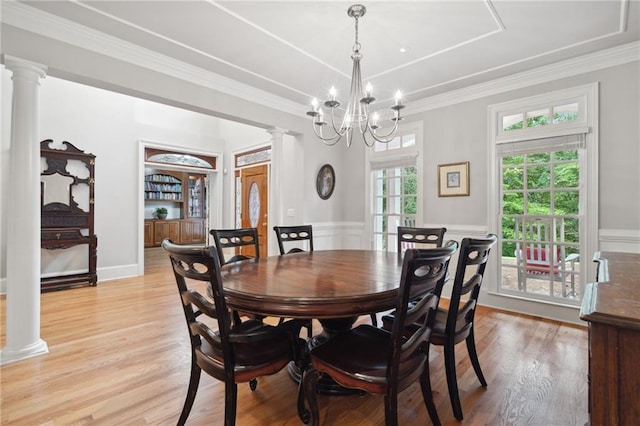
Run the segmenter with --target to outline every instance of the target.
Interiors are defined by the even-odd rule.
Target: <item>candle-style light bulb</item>
[[[379,120],[379,116],[377,112],[374,112],[372,118],[372,124],[375,126],[377,126]]]
[[[334,101],[336,98],[337,92],[334,86],[332,86],[329,91],[330,99],[330,100]]]
[[[367,83],[366,87],[365,88],[365,96],[367,97],[371,97],[372,91],[372,87],[371,83]]]
[[[318,102],[317,98],[314,97],[311,102],[312,110],[315,112],[317,112],[319,103]]]
[[[398,90],[395,95],[395,105],[400,105],[402,97],[402,95],[400,91]]]

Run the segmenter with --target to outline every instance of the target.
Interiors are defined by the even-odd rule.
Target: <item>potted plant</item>
[[[157,207],[155,211],[157,218],[162,220],[165,219],[166,219],[168,211],[167,210],[165,207]]]

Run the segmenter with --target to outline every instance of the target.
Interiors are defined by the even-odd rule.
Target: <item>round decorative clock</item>
[[[321,199],[325,200],[329,199],[333,192],[335,184],[335,173],[333,167],[328,164],[324,164],[320,169],[317,175],[316,184],[317,193]]]

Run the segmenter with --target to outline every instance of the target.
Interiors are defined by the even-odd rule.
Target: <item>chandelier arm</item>
[[[374,130],[370,129],[370,132],[372,136],[377,142],[384,143],[390,143],[395,137],[397,132],[399,120],[396,120],[393,127],[389,132],[383,135],[377,135]]]
[[[364,132],[362,132],[363,138],[363,140],[366,146],[370,148],[374,146],[376,141],[375,138],[370,142],[369,141],[367,138],[367,134],[372,134],[372,133],[370,129],[368,129]]]
[[[336,128],[335,123],[335,118],[334,114],[335,108],[331,108],[331,125],[333,129],[334,132],[339,135],[342,136],[347,132],[348,127],[346,127],[344,118],[343,118],[340,129]]]
[[[324,137],[321,129],[319,134],[316,128],[317,126],[313,125],[313,130],[317,138],[321,140],[324,143],[329,146],[331,146],[335,145],[341,140],[342,136],[341,134],[335,134],[332,136],[328,137]]]

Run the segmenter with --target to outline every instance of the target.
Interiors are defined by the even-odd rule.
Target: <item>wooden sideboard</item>
[[[580,318],[589,323],[589,405],[590,425],[636,425],[640,420],[640,323],[640,254],[609,252],[597,252],[593,259],[598,263],[596,283],[587,284],[581,309]]]
[[[144,223],[144,247],[159,247],[163,239],[170,238],[174,243],[185,244],[198,244],[205,243],[207,234],[204,219],[168,219],[164,220],[154,219],[146,219]]]

